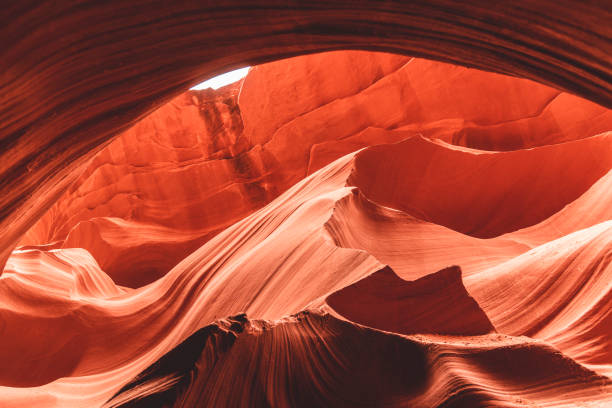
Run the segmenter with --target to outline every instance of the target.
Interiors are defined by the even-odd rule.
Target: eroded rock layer
[[[607,403],[612,382],[579,366],[542,343],[527,339],[498,335],[469,338],[406,337],[386,334],[354,325],[323,314],[302,313],[279,322],[249,321],[243,316],[237,316],[201,329],[123,388],[106,406],[122,407],[203,406],[211,405],[239,407],[262,406],[310,407],[315,406],[351,407],[422,406],[490,406],[519,407],[528,404],[558,404],[558,392],[567,392],[566,397],[582,403]],[[226,379],[237,371],[245,373],[230,385]],[[500,365],[499,360],[514,360],[513,369]],[[285,359],[285,354],[302,363],[296,365]],[[486,388],[481,384],[485,377],[488,381]]]
[[[139,287],[158,279],[190,253],[221,231],[272,200],[301,179],[343,155],[374,144],[399,142],[416,134],[471,148],[494,150],[515,150],[586,139],[612,128],[612,113],[603,107],[531,81],[425,60],[384,53],[352,51],[325,53],[279,61],[252,68],[245,80],[217,90],[190,91],[176,98],[127,131],[94,157],[68,192],[21,238],[20,246],[54,243],[64,248],[87,248],[106,273],[122,286]],[[420,149],[406,144],[386,166],[407,161],[413,163],[402,170],[405,180],[379,184],[380,191],[405,190],[414,197],[403,197],[400,208],[430,221],[479,237],[492,237],[542,220],[582,193],[610,167],[610,156],[597,154],[610,148],[606,137],[599,137],[571,149],[556,148],[559,153],[541,151],[526,162],[515,159],[511,152],[491,168],[482,167],[488,156],[438,148]],[[520,171],[525,178],[538,171],[545,194],[564,196],[558,201],[539,200],[538,192],[525,192],[520,181],[511,186],[502,180],[509,171]],[[503,197],[507,202],[506,216],[487,221],[479,214],[494,211]],[[475,200],[481,189],[492,183],[507,186],[485,200]],[[364,168],[377,167],[380,173],[398,172],[367,162]],[[549,182],[560,174],[567,178],[565,185]],[[462,179],[447,181],[449,172],[461,172]],[[544,156],[554,158],[552,163],[540,170]],[[559,154],[574,155],[572,164]],[[385,204],[395,206],[378,197],[381,193],[369,191]],[[371,180],[386,178],[375,172]],[[440,183],[450,183],[443,191]]]
[[[153,99],[147,89],[126,87],[137,92],[116,117],[100,107],[99,95],[92,96],[88,111],[62,130],[67,142],[87,129],[97,134],[95,143],[67,147],[61,172],[54,172],[58,157],[51,142],[47,160],[28,167],[34,178],[54,174],[23,202],[46,198],[22,211],[5,242],[20,239],[0,279],[0,407],[103,407],[292,406],[606,407],[612,404],[612,116],[607,108],[528,80],[404,56],[352,50],[298,57],[254,67],[243,81],[217,90],[191,91],[180,95],[93,154],[91,150],[144,109],[140,102],[171,95],[172,76]],[[570,59],[573,50],[567,47],[554,83],[573,91],[559,75],[579,60],[593,69],[579,78],[583,94],[599,100],[607,94],[594,73],[599,60]],[[78,125],[97,109],[110,123],[103,130],[96,119],[82,129]],[[91,158],[82,162],[78,178],[72,171],[77,156]],[[514,73],[533,72],[517,58]],[[282,55],[307,52],[313,41]],[[37,224],[21,237],[22,227],[37,218]],[[176,90],[195,77],[195,70],[186,75]],[[59,177],[64,181],[51,189],[47,183]],[[199,17],[191,8],[186,19]],[[18,117],[7,126],[18,126]]]
[[[351,390],[363,388],[362,382],[338,384],[353,365],[388,376],[395,371],[376,356],[360,325],[387,331],[371,334],[383,342],[398,342],[411,349],[425,347],[426,376],[414,366],[397,365],[404,375],[426,382],[422,387],[407,390],[404,382],[384,392],[375,387],[364,397],[413,404],[456,404],[520,406],[517,400],[562,406],[578,403],[607,404],[611,397],[606,376],[612,364],[603,339],[610,339],[607,300],[610,296],[609,211],[592,211],[593,217],[575,228],[583,228],[551,242],[536,243],[543,235],[555,240],[554,216],[526,229],[489,239],[472,237],[378,204],[357,187],[361,181],[357,167],[362,156],[375,155],[381,163],[392,160],[393,150],[370,148],[339,159],[295,185],[266,206],[221,232],[152,284],[136,290],[117,287],[84,250],[69,249],[25,248],[15,253],[0,281],[2,292],[3,335],[15,341],[4,342],[0,380],[4,386],[37,388],[6,388],[0,393],[3,403],[50,405],[53,400],[64,406],[101,405],[127,383],[109,405],[138,404],[142,395],[153,395],[142,401],[170,401],[177,406],[192,406],[196,401],[241,405],[253,400],[292,405],[293,398],[323,398],[323,404],[351,405]],[[244,319],[202,332],[202,341],[183,357],[162,357],[197,330],[217,320],[245,312],[254,319],[276,321],[304,310],[325,311],[347,322],[329,339],[326,326],[307,319],[287,331],[275,323],[254,323],[258,334],[231,334],[237,327],[244,331]],[[464,276],[465,290],[457,274],[438,273],[443,241],[469,246],[451,258],[471,266]],[[266,382],[244,393],[224,391],[221,384],[244,370],[246,352],[258,359],[244,381],[253,381],[267,371]],[[558,214],[568,211],[597,209],[601,199],[609,200],[606,176]],[[349,293],[349,302],[334,302],[334,297],[358,289],[370,280],[380,283],[357,290],[365,305],[369,296],[382,296],[378,311],[359,310],[359,296]],[[415,288],[397,278],[386,297],[378,278],[384,263],[415,282]],[[420,320],[434,305],[448,278],[453,307],[441,308],[435,319]],[[474,325],[452,328],[460,303],[475,317]],[[402,297],[410,293],[414,307],[394,307],[392,291]],[[396,338],[389,330],[405,333],[428,332],[438,337]],[[437,282],[436,290],[415,303],[421,288]],[[579,253],[575,262],[557,262],[565,257],[558,248]],[[427,150],[426,142],[453,152],[455,148],[418,138],[420,148]],[[485,153],[491,162],[503,161],[506,153]],[[354,350],[367,350],[368,359],[358,359]],[[499,364],[500,359],[526,362],[509,366]],[[525,157],[539,153],[537,149],[517,151]],[[53,342],[39,342],[43,331]],[[526,363],[537,360],[537,374]],[[428,235],[439,245],[424,245]],[[575,150],[574,142],[556,146]],[[483,335],[494,328],[500,335]],[[147,369],[133,384],[130,379]],[[160,357],[171,366],[155,363]],[[320,395],[321,389],[338,391]],[[299,382],[307,389],[292,387]],[[281,354],[268,354],[270,348]],[[525,239],[531,230],[533,239]]]

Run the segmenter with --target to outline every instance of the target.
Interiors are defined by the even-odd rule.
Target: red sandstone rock
[[[345,154],[370,145],[397,142],[420,133],[464,145],[490,149],[516,149],[585,138],[612,127],[612,115],[602,107],[530,81],[429,61],[388,54],[355,51],[319,54],[275,62],[253,68],[241,88],[241,82],[216,91],[191,91],[178,97],[123,134],[94,158],[74,185],[22,239],[20,245],[38,245],[61,240],[63,247],[84,247],[96,258],[102,269],[119,284],[134,287],[150,283],[167,272],[183,258],[225,228],[264,205],[299,180]],[[497,226],[460,226],[455,212],[449,212],[444,220],[431,213],[431,221],[482,237],[507,231]],[[516,220],[506,226],[513,229],[538,222],[564,203],[560,202],[556,207],[533,210],[525,215],[507,214]],[[605,156],[587,172],[584,187],[581,181],[561,193],[573,199],[608,167]],[[455,211],[479,213],[477,209],[466,210],[473,196],[467,195]],[[420,197],[416,211],[427,204],[428,197]],[[435,212],[435,206],[446,205],[448,199],[424,211]],[[521,194],[519,187],[501,194]],[[453,189],[442,194],[460,197]],[[481,210],[490,212],[496,198],[487,207]],[[576,177],[587,168],[572,172]],[[558,171],[551,167],[548,174],[553,175]],[[534,171],[535,161],[526,171]],[[480,184],[472,186],[477,193]]]
[[[590,102],[531,81],[427,60],[364,52],[336,52],[311,56],[304,56],[254,67],[245,80],[239,101],[245,125],[245,137],[271,151],[282,149],[296,155],[295,141],[309,140],[312,147],[348,145],[333,158],[349,153],[361,138],[359,148],[372,144],[372,133],[365,137],[360,133],[369,129],[404,130],[468,147],[490,150],[509,150],[532,147],[589,137],[610,129],[612,115],[609,110]],[[337,81],[330,71],[342,76],[342,81]],[[309,169],[313,172],[329,161]],[[302,151],[304,158],[310,152]]]
[[[254,319],[277,320],[305,309],[315,311],[327,308],[325,301],[334,293],[346,293],[384,265],[377,259],[384,249],[400,254],[389,262],[393,269],[397,259],[414,257],[421,258],[421,277],[435,272],[435,247],[430,258],[415,253],[413,242],[423,235],[400,233],[407,241],[384,244],[382,237],[391,237],[394,224],[405,229],[408,216],[400,211],[381,207],[367,196],[345,208],[348,198],[354,199],[356,187],[346,186],[349,179],[359,186],[358,165],[361,157],[377,158],[379,163],[392,161],[395,151],[376,147],[340,159],[297,184],[268,205],[217,235],[160,279],[143,288],[131,290],[116,287],[90,258],[74,258],[72,250],[26,250],[16,253],[2,279],[4,321],[9,321],[4,334],[21,341],[7,344],[1,357],[11,368],[0,372],[0,379],[6,386],[40,386],[36,392],[87,405],[100,405],[117,391],[118,385],[124,384],[198,329],[222,317],[245,312]],[[504,323],[504,314],[510,313],[527,296],[537,296],[542,289],[521,283],[521,289],[498,290],[494,280],[477,278],[487,275],[486,268],[503,277],[515,269],[506,267],[526,244],[512,245],[512,234],[487,240],[465,236],[447,228],[424,226],[435,239],[464,241],[473,248],[462,252],[461,264],[486,252],[493,256],[466,277],[466,293],[473,296],[494,324],[510,328],[496,337],[469,336],[428,338],[418,334],[411,341],[426,345],[434,361],[442,355],[464,355],[444,361],[444,367],[471,367],[457,377],[454,370],[430,368],[432,389],[416,391],[399,388],[391,393],[421,403],[442,403],[462,389],[464,383],[491,390],[487,397],[465,397],[474,404],[509,404],[508,393],[544,403],[555,402],[560,388],[576,402],[606,404],[610,399],[608,380],[570,360],[570,355],[605,375],[610,359],[590,345],[607,331],[598,318],[605,314],[606,285],[609,269],[583,269],[583,276],[592,279],[593,306],[585,305],[580,299],[566,309],[560,309],[574,294],[583,277],[571,277],[560,287],[541,279],[557,266],[545,247],[515,258],[519,264],[529,259],[533,275],[556,296],[545,296],[545,308],[526,309],[517,321],[524,326],[536,325],[539,331],[531,334],[559,346],[563,356],[543,344],[505,334],[526,335],[525,331]],[[268,385],[292,375],[302,384],[309,378],[323,378],[320,386],[337,390],[335,383],[326,381],[317,367],[326,364],[344,379],[346,366],[326,357],[297,357],[317,356],[324,344],[333,344],[331,352],[350,366],[358,363],[347,342],[372,350],[369,340],[361,339],[350,322],[332,326],[332,337],[328,337],[326,323],[310,332],[317,319],[304,329],[299,324],[284,347],[279,343],[281,337],[259,337],[259,330],[276,332],[275,324],[256,323],[253,329],[230,320],[231,331],[247,331],[235,341],[244,345],[219,360],[219,378],[234,378],[241,369],[247,351],[258,359],[258,372],[279,364],[283,367],[302,366],[306,372],[274,370],[266,380]],[[202,381],[211,376],[197,374],[198,381],[183,391],[171,387],[169,392],[191,401],[250,401],[249,393],[228,393]],[[595,207],[610,192],[597,182],[576,202],[584,210]],[[200,352],[195,348],[171,365],[168,371],[182,378]],[[23,332],[21,324],[33,321],[58,343],[49,354],[49,344],[40,344],[38,333]],[[153,387],[131,391],[130,385],[110,403],[122,404],[141,393],[155,397],[159,388]],[[382,232],[381,238],[369,239],[370,247],[351,246],[347,238],[356,234]],[[385,317],[365,323],[362,317],[338,310],[347,319],[381,328],[403,330],[389,324]],[[558,331],[566,321],[586,324],[593,329],[583,332],[578,325],[570,338]],[[595,266],[605,262],[605,251],[584,251],[584,260]],[[547,220],[531,228],[537,237],[555,234],[554,226]],[[64,262],[55,263],[55,274],[36,274],[48,260],[63,256]],[[553,157],[557,149],[592,143],[591,138],[542,149]],[[170,378],[158,373],[156,364],[144,376],[157,385]],[[404,317],[407,322],[424,319],[429,309],[410,308],[418,315]],[[431,144],[455,154],[454,147],[429,142],[416,144],[425,153]],[[362,369],[378,373],[380,359],[372,357]],[[278,355],[258,352],[259,348],[289,347]],[[506,154],[479,152],[493,162],[503,160]],[[62,348],[62,339],[78,337],[77,347]],[[86,277],[69,268],[80,261],[87,272]],[[508,378],[520,378],[520,388],[507,388],[507,382]],[[499,366],[499,359],[523,362],[517,366]],[[541,154],[537,149],[515,152],[524,157]],[[593,217],[597,231],[606,231],[606,223]],[[405,374],[422,380],[422,371],[412,369]],[[375,334],[382,342],[407,341],[386,339],[390,334]],[[78,395],[61,396],[66,388],[79,390]],[[327,401],[336,401],[332,394],[319,394]],[[599,248],[609,248],[607,241],[598,241]],[[422,281],[439,282],[435,274]],[[346,222],[360,219],[351,230]],[[363,385],[357,381],[348,388],[354,390]],[[71,362],[69,366],[57,365],[58,360]],[[297,393],[291,385],[280,389]],[[61,326],[52,312],[61,314]],[[253,343],[253,335],[264,343]],[[533,388],[544,381],[545,388]],[[494,292],[495,303],[487,298]],[[435,292],[429,300],[436,304]],[[514,233],[524,237],[525,230]],[[387,222],[393,216],[398,223]],[[41,294],[40,287],[50,288]]]
[[[612,154],[599,155],[598,152],[612,152],[612,133],[608,132],[586,139],[527,150],[486,153],[481,151],[457,147],[419,137],[415,137],[398,144],[377,146],[367,150],[357,158],[354,173],[350,182],[361,190],[370,199],[385,206],[402,210],[423,220],[444,226],[466,234],[481,238],[489,238],[536,224],[552,215],[577,198],[612,168]]]
[[[152,406],[397,406],[606,406],[612,403],[611,220],[612,141],[608,109],[529,81],[404,56],[338,51],[257,66],[243,83],[222,90],[183,93],[105,147],[85,166],[79,179],[20,241],[0,280],[0,405],[13,407]],[[107,117],[114,100],[102,86],[110,104],[102,109],[91,96],[91,111],[70,120],[44,122],[40,129],[74,140],[87,116],[97,112],[109,121],[96,133],[96,143],[71,146],[58,156],[56,144],[46,153],[52,160],[29,165],[34,182],[47,174],[65,180],[56,188],[44,181],[31,197],[26,184],[7,199],[37,205],[13,210],[20,216],[5,242],[10,244],[73,178],[74,158],[105,140],[113,129],[132,120],[149,91],[136,88],[133,111],[121,104],[124,117]],[[584,95],[606,95],[607,86],[584,87]],[[591,76],[573,71],[585,85],[598,83],[593,66]],[[63,170],[50,168],[64,157]]]
[[[525,338],[515,338],[499,335],[462,338],[426,336],[405,337],[358,327],[328,315],[302,313],[276,322],[250,321],[243,315],[232,317],[201,329],[121,389],[104,407],[148,407],[163,404],[191,406],[216,405],[244,407],[269,405],[295,407],[330,406],[338,407],[359,406],[518,406],[523,403],[513,397],[519,389],[521,397],[540,404],[555,404],[560,391],[567,398],[587,404],[605,403],[610,383],[564,357],[548,346]],[[178,385],[169,389],[165,386],[170,380]],[[510,369],[499,361],[512,361]],[[235,379],[231,386],[225,381],[229,377]],[[546,384],[535,388],[531,384]],[[331,385],[335,392],[328,392]]]
[[[412,334],[479,335],[494,332],[494,327],[482,310],[466,291],[461,280],[461,269],[455,266],[447,268],[414,281],[405,281],[398,277],[392,269],[387,267],[361,280],[330,295],[326,301],[335,311],[349,320],[357,323],[387,331],[402,334]]]
[[[150,283],[168,271],[184,257],[220,231],[268,202],[277,192],[265,179],[267,170],[265,160],[242,139],[242,122],[236,97],[240,87],[238,83],[219,90],[192,91],[180,96],[128,131],[96,156],[68,192],[21,240],[23,245],[40,244],[52,241],[64,241],[63,248],[80,247],[90,251],[101,266],[118,284],[135,287]]]

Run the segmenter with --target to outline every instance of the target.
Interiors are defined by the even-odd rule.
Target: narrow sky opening
[[[245,67],[243,68],[237,69],[217,76],[207,80],[191,88],[193,90],[199,90],[208,88],[217,89],[237,81],[245,77],[247,74],[250,67]]]

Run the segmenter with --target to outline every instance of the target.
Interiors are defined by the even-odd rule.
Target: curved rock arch
[[[96,2],[65,0],[54,2],[19,1],[0,10],[0,182],[2,194],[0,198],[0,267],[19,238],[54,201],[74,178],[74,170],[118,133],[173,96],[204,78],[241,65],[258,63],[306,53],[343,49],[365,49],[409,54],[532,79],[584,97],[612,108],[612,9],[603,1],[539,0],[521,3],[501,0],[473,0],[463,3],[449,0],[391,1],[243,1],[172,1],[139,0]]]

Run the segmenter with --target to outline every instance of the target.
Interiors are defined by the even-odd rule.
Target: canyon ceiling
[[[22,1],[9,3],[0,14],[2,46],[0,53],[1,168],[0,229],[3,243],[0,264],[4,262],[19,238],[75,178],[75,169],[112,137],[172,97],[205,78],[240,65],[250,65],[294,55],[338,49],[354,48],[404,53],[527,78],[585,97],[611,109],[612,105],[611,10],[607,1],[530,1],[519,4],[485,0],[463,2],[443,1],[337,1],[285,2],[111,1],[107,2],[67,1],[52,2]]]
[[[612,394],[612,4],[605,1],[434,1],[207,2],[203,1],[13,2],[0,10],[0,189],[0,336],[0,407],[313,406],[610,406]],[[251,64],[247,77],[217,90],[188,90],[208,77]]]

